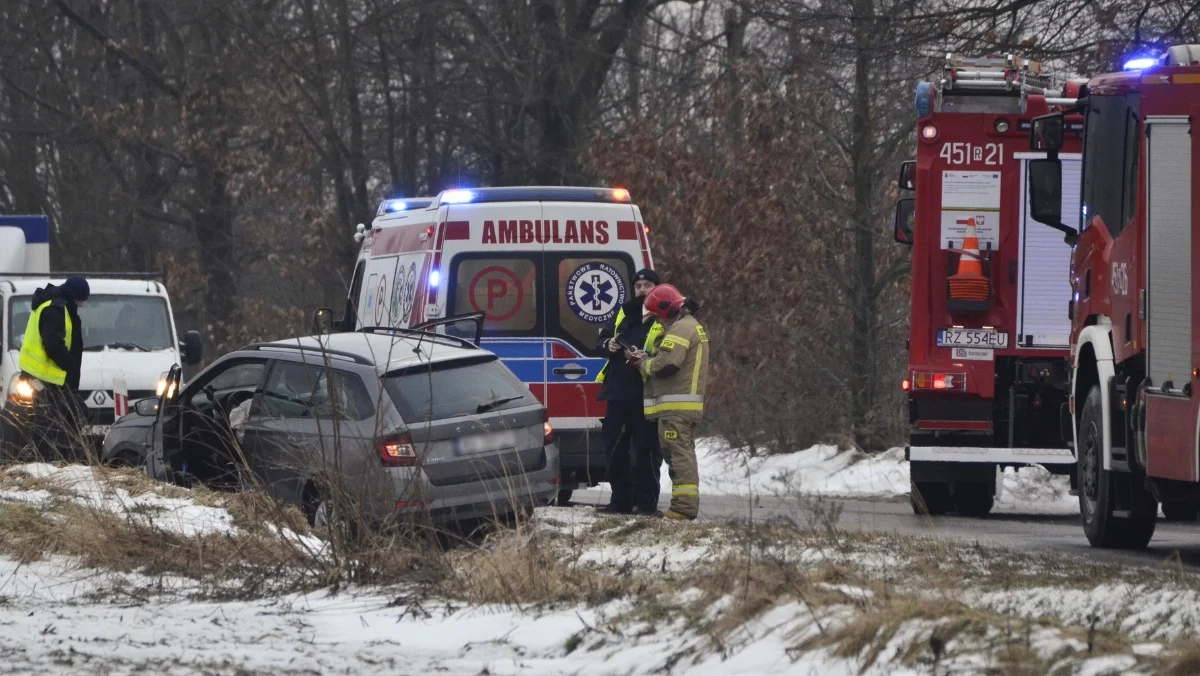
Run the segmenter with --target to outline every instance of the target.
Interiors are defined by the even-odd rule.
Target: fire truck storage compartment
[[[1070,296],[1069,274],[1071,247],[1064,242],[1062,233],[1036,221],[1031,217],[1027,191],[1028,180],[1026,172],[1029,160],[1045,157],[1044,153],[1015,153],[1014,158],[1020,160],[1020,181],[1023,206],[1020,223],[1018,291],[1016,337],[1016,346],[1028,348],[1068,348],[1070,339],[1070,321],[1068,315],[1068,303]],[[1081,153],[1063,153],[1059,155],[1062,164],[1062,212],[1064,220],[1080,215]]]
[[[1148,391],[1169,394],[1181,393],[1191,380],[1192,324],[1192,185],[1191,168],[1192,142],[1189,119],[1183,116],[1147,116],[1148,156],[1147,178],[1148,190],[1147,221],[1147,355]]]

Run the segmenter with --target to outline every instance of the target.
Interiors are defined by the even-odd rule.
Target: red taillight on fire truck
[[[914,390],[953,391],[966,391],[966,373],[925,372],[913,372],[911,387]]]
[[[911,381],[908,379],[903,380],[901,385],[902,391],[909,391],[911,388]]]
[[[408,433],[379,440],[379,447],[381,462],[386,467],[410,467],[418,465],[419,461],[411,437]]]

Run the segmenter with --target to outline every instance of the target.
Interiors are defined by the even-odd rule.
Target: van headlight
[[[9,400],[21,405],[28,405],[32,403],[35,393],[33,385],[19,373],[14,375],[10,382],[9,395]]]

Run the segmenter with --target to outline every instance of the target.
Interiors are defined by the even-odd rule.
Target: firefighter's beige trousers
[[[660,444],[667,462],[672,485],[672,494],[670,510],[693,519],[698,515],[699,505],[699,479],[693,432],[696,422],[679,416],[666,415],[657,419]]]

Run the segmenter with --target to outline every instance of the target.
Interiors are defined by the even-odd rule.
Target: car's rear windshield
[[[407,423],[424,422],[524,407],[538,403],[528,388],[495,356],[418,366],[386,374],[383,379],[386,390],[400,413]]]

